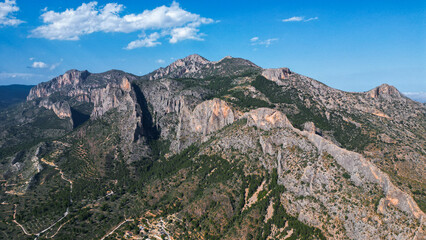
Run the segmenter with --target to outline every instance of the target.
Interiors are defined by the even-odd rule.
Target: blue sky
[[[140,1],[80,1],[58,0],[52,1],[0,0],[0,85],[19,83],[30,84],[46,81],[71,69],[88,70],[92,72],[101,72],[117,68],[140,76],[193,53],[197,53],[214,62],[228,55],[247,59],[264,68],[288,67],[294,71],[321,81],[332,87],[348,91],[366,91],[384,82],[393,85],[403,92],[426,92],[426,1],[289,1],[285,0],[277,1],[222,1]]]

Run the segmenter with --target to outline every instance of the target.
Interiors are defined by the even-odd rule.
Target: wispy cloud
[[[305,22],[309,22],[310,21],[317,20],[320,18],[316,17],[311,17],[313,18],[309,18],[305,20],[303,21]]]
[[[5,0],[5,2],[0,2],[0,27],[9,26],[16,26],[24,22],[24,21],[18,19],[12,14],[19,11],[19,7],[16,5],[16,1],[14,0]]]
[[[260,40],[259,37],[254,37],[250,39],[251,45],[262,45],[266,47],[268,47],[274,42],[278,41],[278,38],[272,38],[264,40]]]
[[[125,8],[123,4],[109,3],[102,7],[98,7],[97,2],[90,2],[84,3],[76,9],[68,9],[63,12],[46,11],[41,15],[44,25],[38,27],[31,32],[30,37],[46,38],[52,40],[79,40],[81,36],[90,34],[96,32],[103,32],[107,33],[112,32],[129,33],[141,30],[140,39],[133,41],[127,45],[126,49],[133,49],[139,47],[153,47],[161,44],[158,38],[170,36],[169,42],[174,43],[188,39],[197,40],[202,40],[203,34],[199,33],[199,26],[216,22],[212,19],[203,17],[197,14],[189,12],[181,8],[177,2],[173,2],[170,6],[161,6],[151,10],[145,10],[141,13],[132,13],[124,16],[120,16],[120,12]],[[146,37],[144,31],[155,31]]]
[[[158,59],[157,61],[156,59],[156,63],[160,64],[164,64],[165,62],[166,61],[162,59]]]
[[[404,95],[414,100],[424,103],[426,103],[426,92],[403,92]]]
[[[251,42],[255,42],[259,40],[259,37],[254,37],[250,39]]]
[[[289,18],[281,20],[284,22],[298,22],[303,21],[304,17],[299,17],[296,16]]]
[[[63,61],[63,59],[62,59],[58,62],[50,65],[49,69],[52,70],[56,69],[60,64],[61,66],[61,64]]]
[[[21,84],[35,84],[42,81],[45,81],[49,78],[46,76],[41,74],[27,73],[21,73],[0,72],[0,85]]]
[[[307,22],[315,20],[317,20],[320,18],[316,17],[306,18],[303,16],[295,16],[285,19],[283,19],[282,22]]]
[[[44,76],[39,74],[25,73],[9,73],[1,72],[0,75],[0,80],[7,79],[12,79],[16,78],[25,79],[31,79],[29,78]]]

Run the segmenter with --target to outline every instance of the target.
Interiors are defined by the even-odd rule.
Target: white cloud
[[[142,47],[154,47],[161,44],[161,42],[156,41],[160,38],[160,34],[156,32],[154,32],[147,37],[130,42],[125,49],[129,50]]]
[[[259,40],[259,38],[257,37],[255,37],[249,40],[252,42],[251,45],[262,45],[266,47],[269,47],[273,42],[278,41],[278,38],[272,38],[264,40]]]
[[[160,64],[164,64],[165,62],[166,61],[162,59],[159,59],[155,61]]]
[[[289,18],[281,20],[284,22],[296,22],[303,21],[304,17],[299,17],[296,16]]]
[[[53,70],[57,68],[63,61],[63,59],[60,59],[60,61],[56,63],[50,64],[44,63],[46,62],[38,61],[34,61],[31,66],[27,67],[30,68],[37,68],[42,69],[49,68],[49,70]],[[31,61],[35,60],[34,56],[28,59]]]
[[[314,17],[306,19],[304,16],[295,16],[285,19],[281,20],[284,22],[302,22],[300,21],[306,22],[316,20],[318,20],[318,17]]]
[[[187,27],[176,28],[172,29],[171,33],[170,34],[172,38],[168,41],[171,43],[176,43],[180,41],[190,39],[194,40],[203,41],[204,39],[200,38],[205,34],[198,33],[199,31],[199,29],[191,27],[185,26]]]
[[[423,102],[421,103],[426,103],[426,92],[403,92],[404,95],[416,101]]]
[[[251,42],[255,42],[259,40],[259,37],[254,37],[250,39]]]
[[[5,0],[5,2],[0,2],[0,27],[7,26],[16,26],[24,22],[24,21],[17,19],[12,14],[19,11],[19,7],[16,5],[16,1],[14,0]]]
[[[49,67],[49,65],[43,62],[39,61],[35,61],[34,63],[33,61],[32,68],[45,68]]]
[[[170,6],[161,6],[151,10],[145,10],[141,13],[137,14],[131,14],[120,16],[120,12],[124,10],[124,5],[115,3],[109,3],[104,6],[98,7],[97,1],[96,2],[84,3],[76,9],[68,9],[62,12],[47,11],[41,15],[44,25],[38,27],[31,32],[30,37],[46,38],[52,40],[79,40],[81,36],[90,34],[96,32],[112,32],[129,33],[137,31],[142,31],[140,38],[144,38],[129,43],[126,49],[132,49],[138,47],[151,47],[161,44],[155,41],[160,37],[150,42],[151,36],[146,39],[144,31],[149,30],[162,30],[161,38],[168,35],[172,36],[169,42],[173,43],[187,39],[201,40],[198,28],[203,24],[209,24],[214,22],[213,19],[201,17],[200,15],[189,12],[181,8],[177,2],[173,2]]]

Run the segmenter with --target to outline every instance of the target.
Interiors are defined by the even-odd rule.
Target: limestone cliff
[[[264,69],[262,72],[262,76],[275,82],[277,82],[278,85],[282,85],[282,80],[288,79],[289,77],[292,73],[289,68],[278,68],[276,69]]]

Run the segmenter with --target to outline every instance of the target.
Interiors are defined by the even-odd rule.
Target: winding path
[[[112,230],[100,239],[103,240],[107,237],[113,233],[124,224],[127,222],[134,221],[134,219],[126,219],[120,223]]]
[[[66,217],[69,213],[69,209],[67,206],[66,212],[65,210],[64,215],[48,227],[41,231],[37,233],[32,234],[28,232],[27,231],[20,223],[16,221],[16,218],[17,204],[15,204],[15,208],[14,212],[13,219],[12,221],[20,227],[26,235],[35,235],[38,237],[42,234],[49,230]],[[63,172],[55,163],[46,161],[44,158],[39,159],[44,163],[55,168],[55,170],[58,170],[60,174],[62,179],[66,181],[70,184],[70,203],[72,203],[71,195],[72,191],[73,183],[71,179],[66,178]],[[55,236],[65,223],[59,227],[57,231],[51,238]]]

